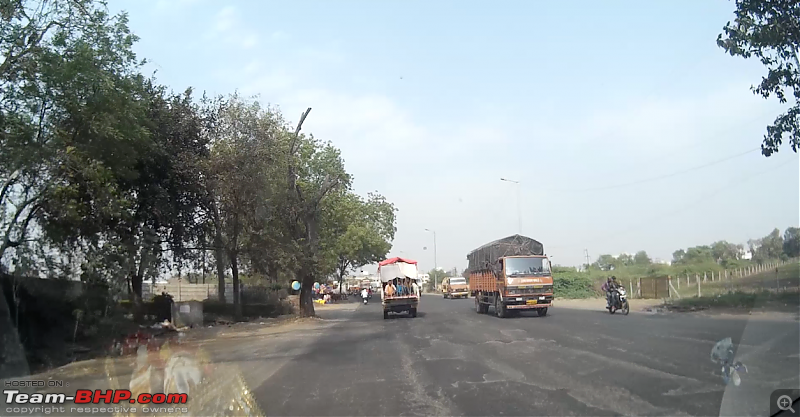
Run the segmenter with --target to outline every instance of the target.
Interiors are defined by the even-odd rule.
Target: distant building
[[[418,279],[422,284],[426,284],[430,281],[430,277],[429,274],[425,273],[421,274],[418,274]]]

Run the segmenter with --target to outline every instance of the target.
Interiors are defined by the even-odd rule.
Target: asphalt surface
[[[609,314],[599,304],[597,310],[553,308],[545,318],[532,313],[505,319],[475,313],[473,299],[447,300],[435,295],[423,295],[417,319],[398,316],[384,321],[379,301],[363,306],[318,311],[324,319],[303,331],[239,344],[225,354],[241,368],[263,412],[268,415],[296,416],[411,415],[550,415],[604,416],[609,415],[768,415],[770,393],[777,388],[800,388],[800,338],[798,322],[787,320],[713,318],[684,314],[652,314],[632,312],[627,316]],[[730,336],[737,347],[737,359],[749,367],[740,387],[723,385],[719,367],[710,360],[710,351],[717,341]],[[259,345],[264,352],[249,353]]]

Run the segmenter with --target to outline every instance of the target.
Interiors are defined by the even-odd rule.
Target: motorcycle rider
[[[616,276],[607,277],[607,281],[601,286],[601,290],[606,291],[607,304],[607,308],[611,307],[612,293],[615,289],[619,287],[618,283],[616,281]]]
[[[367,288],[363,288],[365,289],[362,289],[361,294],[362,300],[367,300],[369,296],[369,292]]]

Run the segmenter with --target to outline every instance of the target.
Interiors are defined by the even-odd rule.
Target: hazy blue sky
[[[262,102],[279,105],[293,123],[307,106],[313,109],[303,129],[340,146],[358,193],[378,190],[398,206],[398,230],[392,254],[418,259],[425,270],[433,267],[433,236],[423,229],[437,230],[438,266],[465,268],[467,252],[486,242],[518,232],[515,185],[498,180],[503,177],[521,181],[522,233],[541,241],[556,264],[579,264],[589,254],[647,251],[651,256],[669,259],[675,249],[724,239],[738,243],[798,224],[798,156],[787,147],[769,160],[756,151],[700,169],[654,181],[647,180],[728,158],[758,147],[766,125],[781,107],[753,95],[748,88],[764,74],[760,63],[727,56],[714,42],[723,25],[732,18],[734,3],[726,0],[602,1],[314,1],[110,0],[112,10],[128,10],[133,31],[142,38],[135,51],[150,60],[161,81],[179,91],[188,86],[214,94],[259,94]]]

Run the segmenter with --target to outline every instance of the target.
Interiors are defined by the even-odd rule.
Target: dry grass
[[[701,282],[701,296],[697,297],[696,285],[689,288],[683,287],[679,291],[684,298],[678,299],[673,299],[668,308],[675,311],[691,311],[717,308],[762,309],[789,311],[796,311],[800,305],[800,264],[792,263],[773,270],[738,279],[732,279],[727,281]]]

